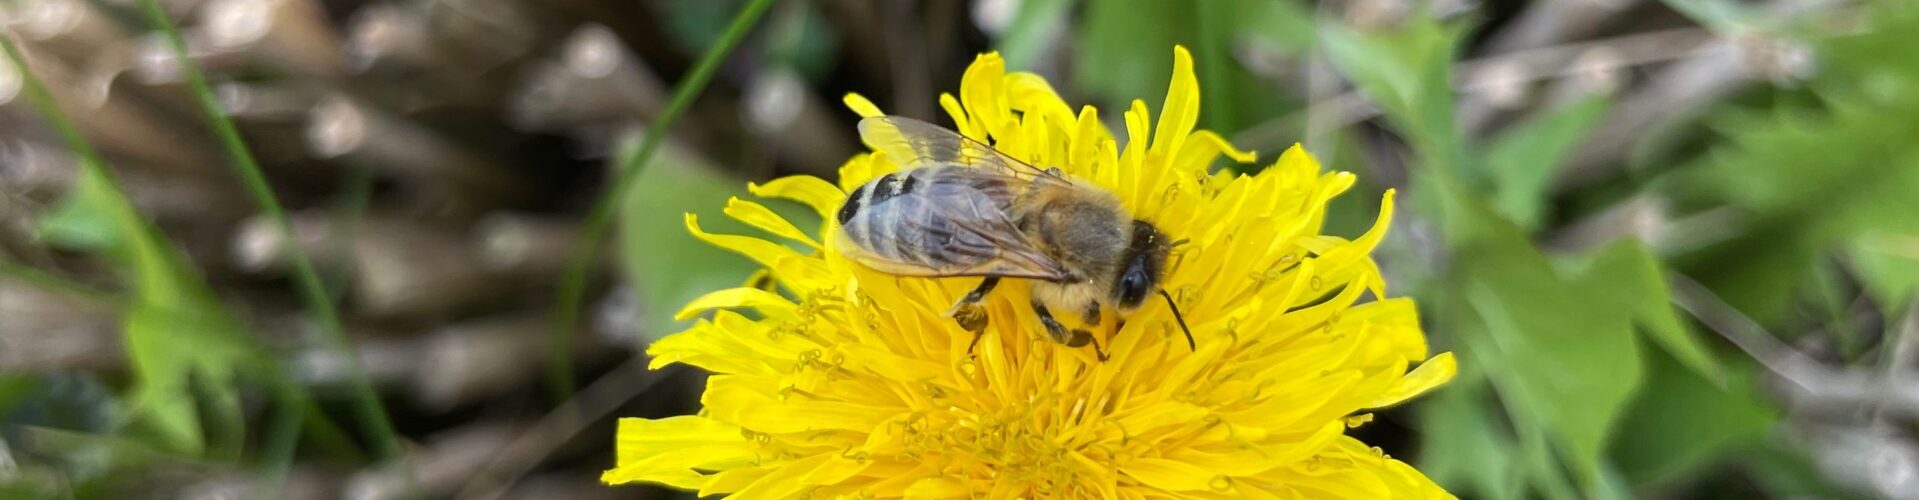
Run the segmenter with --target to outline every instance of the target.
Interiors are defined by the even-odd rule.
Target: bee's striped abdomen
[[[999,180],[969,174],[968,167],[927,167],[885,174],[854,190],[837,215],[845,238],[868,254],[888,261],[932,269],[968,269],[998,257],[997,245],[981,236],[980,228],[995,224],[1005,224],[1004,205],[1009,187]]]

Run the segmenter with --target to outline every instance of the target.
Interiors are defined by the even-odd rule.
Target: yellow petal
[[[1452,380],[1457,374],[1456,362],[1452,353],[1448,352],[1437,355],[1423,363],[1405,376],[1393,387],[1365,407],[1368,408],[1380,408],[1394,405],[1425,393]]]
[[[735,375],[710,376],[701,402],[714,417],[760,432],[779,434],[835,429],[859,432],[869,432],[897,413],[899,409],[876,407],[835,401],[813,400],[803,395],[788,395],[784,401],[774,391],[778,384],[770,377]]]
[[[1200,100],[1200,91],[1194,74],[1192,56],[1183,46],[1175,46],[1175,56],[1172,76],[1156,129],[1153,134],[1154,142],[1150,148],[1154,157],[1171,159],[1177,155],[1182,143],[1197,123]]]
[[[768,375],[779,373],[792,364],[791,360],[776,360],[757,355],[751,356],[740,354],[749,349],[733,334],[707,322],[703,322],[691,329],[664,337],[648,345],[649,369],[657,369],[675,363],[683,363],[699,367],[715,373],[734,373]]]
[[[848,92],[843,98],[843,103],[854,112],[863,118],[883,116],[885,114],[874,104],[861,94]]]
[[[819,214],[824,220],[832,220],[835,214],[846,197],[846,193],[825,180],[815,177],[802,175],[784,177],[770,181],[765,184],[748,183],[749,192],[757,196],[792,200],[807,205]]]
[[[687,213],[684,220],[689,231],[698,238],[709,243],[734,252],[760,263],[764,267],[777,269],[777,265],[782,258],[798,257],[797,253],[790,248],[758,238],[744,236],[708,233],[699,227],[697,214]]]
[[[1349,271],[1363,263],[1372,263],[1368,255],[1385,236],[1389,229],[1394,211],[1395,190],[1388,189],[1382,197],[1379,212],[1374,225],[1351,244],[1336,248],[1321,255],[1323,274],[1337,276]]]
[[[801,493],[816,485],[807,484],[799,480],[828,459],[829,455],[815,455],[790,462],[773,470],[768,474],[758,479],[729,497],[736,500],[773,499],[781,500],[799,497]]]
[[[911,499],[932,499],[961,498],[970,495],[971,491],[965,482],[954,478],[944,477],[935,477],[916,481],[906,489],[904,497]]]
[[[874,154],[860,154],[856,155],[843,164],[838,171],[839,177],[839,186],[842,192],[850,192],[876,177],[897,169],[883,154]]]
[[[707,479],[704,484],[698,487],[698,495],[702,497],[736,492],[771,473],[778,467],[753,467],[733,469],[706,476]]]
[[[1118,422],[1129,432],[1135,434],[1143,434],[1164,426],[1189,425],[1206,417],[1210,413],[1207,409],[1190,404],[1171,401],[1162,401],[1122,415]]]
[[[1257,159],[1257,154],[1253,151],[1241,151],[1229,143],[1226,139],[1211,131],[1199,131],[1191,134],[1170,164],[1172,170],[1186,172],[1204,172],[1220,154],[1224,154],[1239,163],[1249,163]]]
[[[1120,466],[1120,472],[1150,486],[1170,491],[1190,491],[1207,490],[1211,481],[1220,474],[1185,462],[1155,458],[1139,458]]]
[[[1010,134],[1016,123],[1010,112],[1009,105],[1004,86],[1004,61],[996,52],[991,52],[979,55],[962,75],[960,87],[960,100],[972,117],[986,128],[982,131],[990,138],[998,140]],[[982,140],[987,137],[975,137]]]
[[[939,98],[939,103],[942,109],[947,112],[954,125],[954,130],[964,136],[982,141],[987,141],[988,137],[979,121],[977,116],[969,115],[959,100],[950,93],[942,93]]]
[[[1006,75],[1005,80],[1011,109],[1031,115],[1040,115],[1057,124],[1073,123],[1074,117],[1070,107],[1058,95],[1042,76],[1026,72],[1015,72]]]
[[[763,205],[735,198],[730,198],[722,212],[735,219],[754,227],[788,239],[800,242],[815,249],[822,248],[818,242],[787,220]]]
[[[675,320],[682,321],[690,319],[705,311],[712,309],[739,307],[751,307],[766,313],[787,317],[798,307],[778,294],[755,288],[733,288],[708,293],[690,302],[675,315]]]
[[[1099,121],[1097,109],[1091,106],[1084,106],[1078,116],[1072,144],[1066,163],[1077,167],[1077,172],[1083,176],[1087,174],[1086,170],[1095,166],[1098,161],[1097,155],[1099,146],[1104,138],[1104,125]]]
[[[681,416],[655,420],[632,418],[621,418],[616,433],[616,467],[603,473],[602,481],[608,484],[621,484],[635,482],[654,482],[684,488],[695,488],[706,479],[692,469],[722,463],[751,459],[755,446],[743,437],[739,427],[696,416]]]

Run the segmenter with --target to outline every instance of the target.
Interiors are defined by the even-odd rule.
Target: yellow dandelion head
[[[1112,358],[1048,341],[1017,279],[1001,286],[984,303],[991,322],[971,354],[972,335],[943,313],[979,280],[904,278],[878,273],[848,260],[834,247],[832,216],[853,188],[898,167],[882,154],[860,154],[841,167],[838,185],[815,177],[789,177],[750,187],[756,196],[794,200],[818,210],[827,225],[811,234],[752,201],[730,199],[724,213],[792,244],[755,237],[706,233],[689,214],[688,228],[706,241],[757,260],[778,288],[745,287],[712,292],[681,310],[682,320],[712,313],[687,330],[652,344],[653,367],[682,362],[711,371],[699,416],[621,420],[617,441],[617,465],[602,476],[608,484],[643,482],[749,498],[832,497],[1119,497],[1186,496],[1310,498],[1423,498],[1448,496],[1418,471],[1346,435],[1345,430],[1370,420],[1366,410],[1394,405],[1446,382],[1456,371],[1449,353],[1430,357],[1411,300],[1390,297],[1370,252],[1384,235],[1393,209],[1391,193],[1382,200],[1378,223],[1354,240],[1319,234],[1327,201],[1353,185],[1352,174],[1326,171],[1297,145],[1255,176],[1208,172],[1215,159],[1254,160],[1211,131],[1195,131],[1200,99],[1189,53],[1177,50],[1169,92],[1156,123],[1140,100],[1124,113],[1126,142],[1118,142],[1090,105],[1075,111],[1037,74],[1006,72],[998,54],[983,54],[965,71],[958,95],[940,96],[956,130],[1030,164],[1051,167],[1114,192],[1135,216],[1188,243],[1175,249],[1163,286],[1178,304],[1199,344],[1190,351],[1165,302],[1148,301],[1119,328],[1096,332]],[[857,94],[845,100],[861,116],[879,116],[881,110]]]

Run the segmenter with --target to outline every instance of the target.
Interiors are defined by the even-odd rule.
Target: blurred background
[[[1462,376],[1448,387],[1353,431],[1467,498],[1919,498],[1919,115],[1919,7],[1905,1],[1791,0],[1204,0],[1189,3],[1110,0],[545,0],[4,0],[0,22],[31,73],[0,65],[0,498],[665,498],[689,494],[596,485],[611,461],[613,419],[696,412],[702,374],[686,368],[645,371],[644,345],[679,326],[670,316],[689,298],[748,280],[750,263],[688,237],[682,213],[698,213],[715,232],[741,232],[719,212],[747,183],[795,173],[830,177],[859,144],[841,95],[859,91],[891,113],[946,122],[936,103],[978,52],[1000,50],[1011,68],[1046,75],[1069,102],[1122,110],[1135,97],[1158,109],[1178,43],[1193,49],[1204,96],[1201,123],[1270,160],[1296,141],[1361,183],[1332,207],[1327,233],[1356,236],[1373,218],[1384,189],[1400,188],[1404,206],[1378,256],[1396,295],[1416,296],[1435,349],[1460,352]],[[263,176],[232,166],[241,151]],[[624,170],[625,197],[607,197]],[[285,210],[262,209],[269,192]]]

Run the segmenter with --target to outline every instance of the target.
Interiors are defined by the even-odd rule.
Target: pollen
[[[1163,286],[1184,314],[1198,345],[1190,350],[1167,304],[1153,301],[1093,333],[1112,356],[1103,362],[1090,350],[1053,343],[1033,315],[1026,286],[1011,279],[981,303],[989,320],[978,341],[943,313],[979,280],[906,278],[877,273],[849,261],[836,247],[837,216],[852,189],[900,168],[882,153],[859,154],[845,163],[834,181],[798,175],[748,187],[755,196],[798,201],[820,214],[821,226],[803,229],[753,201],[730,200],[725,212],[767,236],[710,234],[689,214],[686,227],[706,242],[751,258],[765,269],[753,286],[715,291],[688,304],[678,316],[693,325],[650,346],[653,368],[682,362],[711,372],[699,415],[620,421],[615,466],[601,477],[608,484],[643,482],[739,498],[847,497],[1134,498],[1177,496],[1305,498],[1450,498],[1419,471],[1345,433],[1372,421],[1372,410],[1396,405],[1446,383],[1457,370],[1451,354],[1430,355],[1412,301],[1390,295],[1370,253],[1384,236],[1394,209],[1390,191],[1380,202],[1379,219],[1367,232],[1350,238],[1321,234],[1327,202],[1353,185],[1352,174],[1328,171],[1297,145],[1252,176],[1208,170],[1220,156],[1246,164],[1257,158],[1210,131],[1196,130],[1200,95],[1189,53],[1176,47],[1171,82],[1158,116],[1138,100],[1123,112],[1123,137],[1106,128],[1094,106],[1072,108],[1038,75],[1006,71],[998,54],[982,54],[963,75],[958,93],[940,96],[949,127],[1030,164],[1051,167],[1117,194],[1125,208],[1184,244],[1172,256]],[[847,95],[846,105],[862,117],[883,114],[861,95]]]

